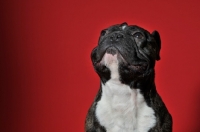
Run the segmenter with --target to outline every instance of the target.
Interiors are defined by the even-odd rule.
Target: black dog
[[[101,86],[94,102],[88,112],[85,124],[85,131],[88,132],[172,132],[172,118],[156,90],[154,79],[155,74],[154,71],[155,61],[160,59],[159,53],[161,46],[161,42],[159,34],[156,30],[151,34],[144,29],[137,26],[128,26],[126,22],[122,24],[112,26],[102,31],[99,40],[98,46],[94,48],[91,54],[91,58],[95,69],[101,80]]]

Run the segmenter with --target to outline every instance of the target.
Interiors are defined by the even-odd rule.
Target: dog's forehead
[[[109,32],[117,31],[121,30],[121,28],[119,24],[117,25],[113,25],[107,28],[106,30],[111,31]]]
[[[108,32],[122,31],[128,31],[126,30],[131,31],[141,31],[142,32],[147,31],[142,28],[136,25],[132,25],[120,24],[116,24],[118,25],[113,25],[107,28],[106,30],[110,31]]]

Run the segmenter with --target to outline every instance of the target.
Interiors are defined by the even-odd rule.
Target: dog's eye
[[[142,33],[138,32],[137,32],[133,34],[134,37],[139,39],[143,39],[144,37],[144,35]]]

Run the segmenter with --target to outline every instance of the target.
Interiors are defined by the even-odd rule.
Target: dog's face
[[[91,58],[93,63],[94,68],[100,77],[102,82],[105,83],[111,78],[112,63],[116,63],[119,75],[119,79],[122,83],[129,84],[135,80],[141,80],[145,78],[153,72],[154,64],[155,66],[155,61],[160,59],[159,55],[160,47],[160,38],[159,34],[156,30],[151,34],[147,31],[137,26],[131,26],[133,25],[128,26],[127,23],[123,23],[123,24],[111,26],[108,29],[102,30],[97,47],[94,48],[91,54]]]

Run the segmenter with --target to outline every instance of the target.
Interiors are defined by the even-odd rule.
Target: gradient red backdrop
[[[99,87],[99,79],[97,75],[94,71],[90,59],[90,52],[97,44],[98,37],[101,30],[113,24],[121,23],[126,21],[130,24],[135,24],[143,27],[149,31],[158,30],[162,38],[161,60],[157,62],[156,69],[156,79],[157,89],[164,101],[173,117],[173,128],[174,132],[200,132],[199,124],[200,120],[200,67],[200,45],[199,41],[200,25],[200,19],[199,14],[200,10],[198,1],[185,1],[131,0],[114,0],[116,1],[98,0],[71,1],[65,0],[1,0],[0,3],[0,132],[84,132],[84,122],[87,111],[93,100]]]

